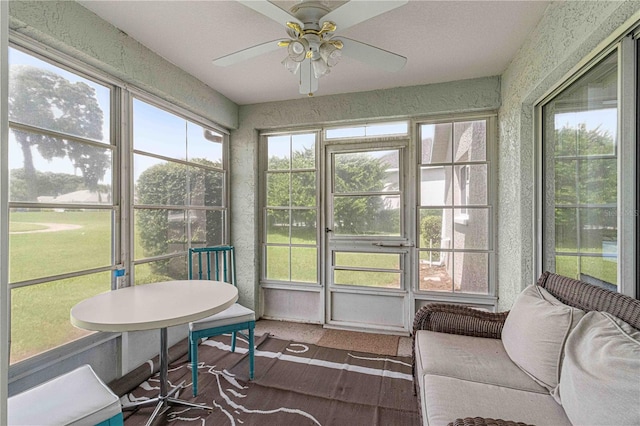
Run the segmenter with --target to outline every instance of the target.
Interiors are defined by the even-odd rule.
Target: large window
[[[9,92],[9,282],[11,310],[10,364],[44,354],[23,364],[18,370],[49,356],[65,356],[72,349],[64,345],[93,333],[73,327],[69,320],[69,310],[79,301],[120,286],[147,283],[173,278],[187,279],[186,252],[189,247],[228,243],[227,209],[228,167],[226,156],[228,137],[208,122],[168,103],[129,89],[86,67],[71,66],[62,57],[58,63],[17,46],[10,49]],[[123,114],[118,106],[128,104],[129,115]],[[125,270],[125,277],[116,278],[115,270]],[[95,335],[88,344],[103,337]]]
[[[631,273],[627,291],[632,294],[635,261],[633,247],[635,240],[629,245],[624,243],[625,235],[634,235],[635,217],[638,211],[634,209],[633,192],[629,198],[625,189],[632,184],[636,176],[635,156],[624,159],[625,146],[636,144],[634,136],[618,130],[632,128],[623,124],[623,117],[633,105],[624,101],[626,96],[634,96],[633,91],[623,87],[622,75],[627,54],[633,52],[622,48],[620,43],[615,49],[595,62],[575,80],[565,85],[541,104],[542,134],[542,260],[542,269],[585,281],[615,291],[624,291],[623,273]]]
[[[410,198],[417,201],[416,213],[401,217],[398,207],[402,201],[403,190],[399,187],[400,176],[414,174],[400,167],[399,151],[378,149],[373,156],[367,156],[361,146],[369,128],[374,136],[385,135],[374,143],[388,143],[389,134],[408,137],[408,122],[374,124],[346,127],[331,127],[324,130],[327,135],[325,150],[331,151],[324,164],[323,178],[330,183],[322,205],[331,204],[330,211],[319,211],[319,167],[317,159],[317,133],[264,134],[262,141],[263,205],[263,224],[262,283],[317,283],[318,277],[317,264],[330,263],[340,271],[333,284],[352,284],[347,277],[353,268],[363,268],[363,256],[352,253],[353,247],[340,247],[335,258],[318,257],[318,235],[328,236],[329,244],[345,236],[369,238],[367,247],[403,248],[408,244],[416,247],[417,284],[411,287],[424,296],[429,292],[493,297],[496,288],[493,281],[494,258],[492,178],[493,174],[491,141],[494,136],[495,115],[419,123],[414,145],[416,180]],[[399,256],[375,254],[367,265],[371,268],[381,268],[379,258],[390,262],[388,278],[398,287]],[[403,233],[401,225],[406,219],[416,231],[415,244]],[[327,214],[325,229],[318,232],[319,214]],[[380,238],[406,239],[402,242],[375,242]],[[341,255],[354,257],[356,261],[344,263]],[[376,279],[387,280],[386,275],[377,273]],[[368,215],[377,218],[372,222],[367,220]],[[376,285],[368,278],[367,285]]]
[[[69,310],[77,302],[111,288],[111,270],[114,266],[114,249],[116,238],[115,218],[118,206],[113,187],[113,162],[116,150],[110,133],[112,88],[74,72],[69,71],[16,49],[10,48],[9,91],[9,175],[10,195],[9,273],[11,308],[11,364],[76,339],[88,333],[73,327],[69,321]]]
[[[170,279],[187,279],[187,251],[189,247],[202,247],[222,244],[228,241],[226,221],[226,176],[223,144],[224,138],[221,133],[186,119],[139,99],[133,98],[133,163],[134,185],[134,275],[136,284],[164,281]]]
[[[487,142],[494,119],[478,119],[469,121],[453,121],[424,124],[420,125],[417,196],[418,204],[417,232],[418,260],[418,290],[457,293],[488,294],[492,291],[490,273],[492,266],[493,241],[492,230],[493,216],[490,189],[491,165]]]
[[[264,141],[267,147],[263,151],[266,156],[265,187],[263,251],[263,279],[267,281],[318,283],[318,250],[317,151],[317,133],[303,133],[265,136]]]

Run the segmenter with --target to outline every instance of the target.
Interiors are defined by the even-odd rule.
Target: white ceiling
[[[412,1],[401,7],[356,25],[338,34],[408,57],[407,63],[401,71],[394,73],[383,72],[344,56],[330,74],[320,79],[317,96],[453,81],[501,74],[540,19],[549,1],[450,1]],[[229,67],[214,67],[212,60],[236,51],[272,40],[287,38],[283,26],[235,1],[181,1],[80,0],[81,4],[161,56],[181,68],[240,105],[301,98],[296,78],[281,66],[286,50],[272,52]],[[297,2],[292,1],[272,1],[286,11]],[[322,1],[333,10],[345,1]]]

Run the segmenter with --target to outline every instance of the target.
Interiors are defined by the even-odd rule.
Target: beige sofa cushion
[[[431,426],[443,426],[458,418],[471,417],[480,417],[509,420],[541,426],[572,426],[560,405],[548,394],[532,392],[462,380],[450,377],[431,375],[424,375],[422,379],[423,392],[421,393],[423,417],[423,424]]]
[[[600,426],[611,425],[621,426],[628,425],[640,425],[640,332],[621,320],[607,313],[601,312],[588,312],[568,338],[566,345],[565,355],[559,388],[559,395],[568,417],[576,425],[596,425]]]
[[[535,380],[551,392],[558,386],[565,342],[570,332],[584,315],[583,311],[563,304],[541,287],[533,285],[526,288],[517,298],[505,321],[502,333],[502,341],[506,351],[510,358],[514,362]]]
[[[510,360],[500,339],[496,339],[465,336],[429,331],[417,331],[415,339],[416,370],[418,378],[426,374],[448,376],[477,382],[505,386],[510,388],[548,394],[547,389],[539,385]]]

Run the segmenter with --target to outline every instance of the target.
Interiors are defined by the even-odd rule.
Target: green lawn
[[[56,212],[47,211],[45,212],[12,212],[10,218],[12,226],[19,226],[24,223],[53,223],[79,225],[79,229],[21,234],[10,234],[10,263],[9,276],[10,282],[19,282],[25,280],[111,265],[111,213],[106,211],[86,211]]]
[[[385,269],[395,270],[399,272],[360,271],[346,270],[336,270],[334,280],[336,284],[364,286],[369,287],[400,288],[401,279],[400,275],[400,255],[396,254],[366,253],[360,253],[338,252],[336,255],[336,267],[349,267],[362,268]]]
[[[78,229],[21,234],[9,234],[10,253],[9,270],[10,282],[14,283],[30,279],[111,265],[111,214],[107,212],[46,212],[11,212],[10,230],[14,232],[42,229],[41,227],[34,228],[34,223],[53,223],[79,225]],[[11,359],[12,363],[78,338],[89,333],[72,326],[69,321],[69,311],[74,304],[86,298],[110,290],[110,272],[102,273],[19,288],[11,290]]]
[[[69,320],[71,307],[82,300],[110,289],[109,272],[19,288],[11,291],[11,363],[15,362],[89,334],[89,332],[73,327]]]
[[[617,260],[611,260],[600,257],[591,257],[563,256],[557,253],[556,258],[556,273],[573,278],[579,279],[579,272],[612,284],[617,286]]]
[[[314,245],[313,247],[301,247],[271,246],[267,247],[267,278],[277,280],[317,283],[317,252],[315,245],[315,234],[307,234],[291,238],[291,244],[301,244]],[[341,270],[336,272],[336,281],[341,284],[374,287],[398,288],[400,284],[400,278],[398,273],[375,272],[365,271],[347,271]],[[399,269],[399,257],[394,255],[368,254],[340,252],[337,257],[337,265],[364,268],[391,269]],[[288,233],[274,231],[269,233],[268,242],[273,243],[285,244],[289,243]],[[291,266],[288,258],[291,257]],[[291,278],[288,277],[291,271]]]
[[[32,212],[10,212],[10,247],[9,274],[11,283],[83,270],[108,266],[112,265],[111,242],[111,211],[44,211]],[[101,273],[18,288],[11,290],[11,364],[89,334],[89,332],[73,327],[68,319],[71,307],[80,301],[99,293],[109,291],[111,287],[111,272]],[[140,284],[165,280],[170,278],[153,272],[150,264],[140,264],[135,269],[136,284]],[[54,232],[13,233],[48,229],[39,223],[46,223],[76,225],[78,229],[59,230]],[[141,258],[145,255],[136,235],[135,242],[135,251]],[[183,276],[179,278],[186,278],[186,268]]]

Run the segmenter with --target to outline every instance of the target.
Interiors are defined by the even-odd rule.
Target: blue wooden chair
[[[197,396],[198,355],[197,357],[198,343],[201,338],[211,337],[232,332],[232,343],[231,350],[235,353],[236,341],[236,335],[239,334],[248,340],[249,352],[249,379],[253,381],[254,373],[254,342],[255,312],[239,304],[236,303],[220,313],[189,323],[189,355],[192,369],[193,395]],[[214,246],[216,247],[194,248],[189,249],[189,279],[199,279],[223,281],[236,285],[235,255],[233,246]],[[194,273],[194,265],[197,269]],[[246,329],[247,333],[243,333]]]

